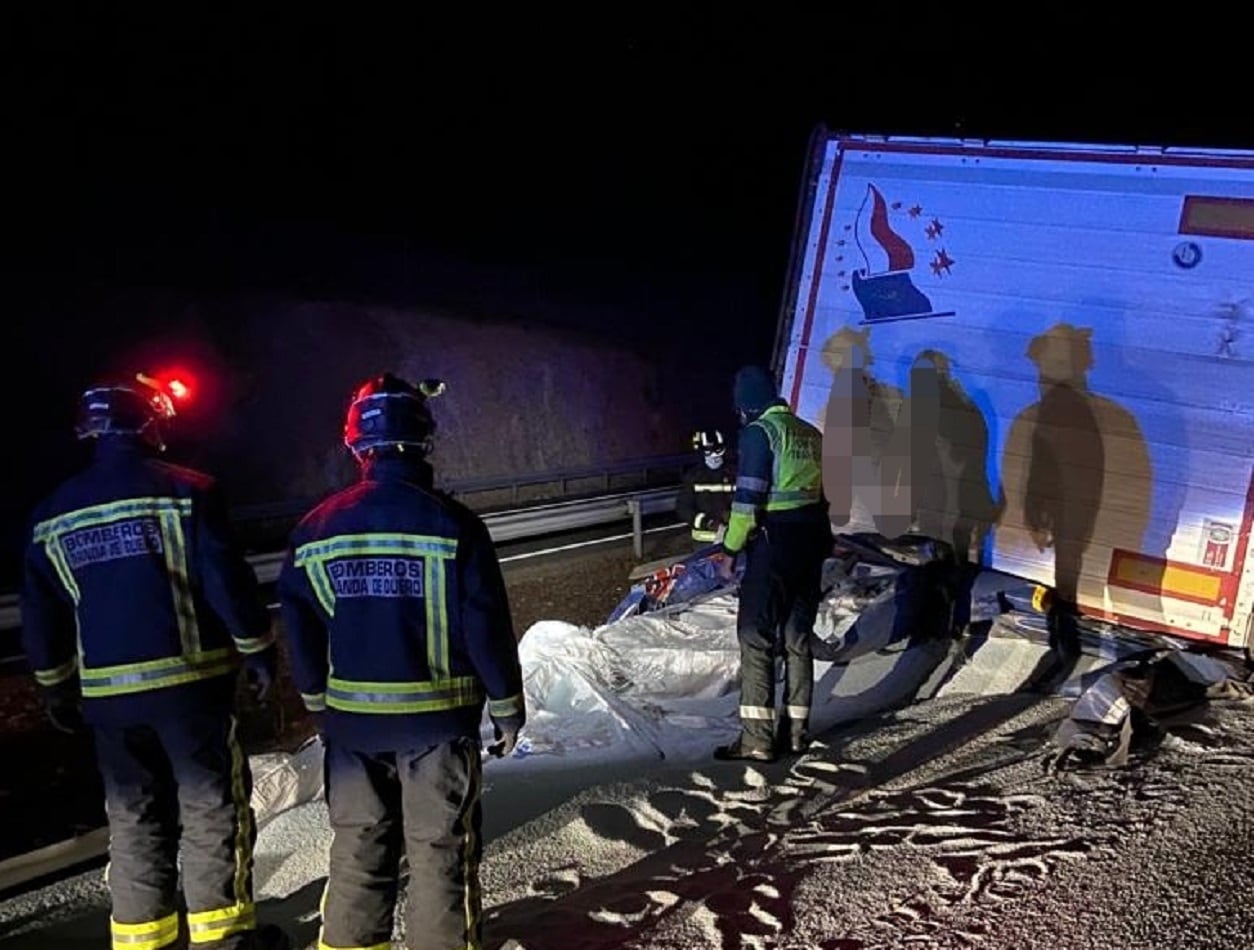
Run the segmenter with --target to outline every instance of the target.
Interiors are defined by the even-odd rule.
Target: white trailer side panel
[[[803,218],[780,368],[784,392],[798,412],[825,430],[825,485],[836,526],[895,535],[911,529],[943,538],[982,563],[1054,587],[1093,614],[1230,643],[1245,642],[1251,609],[1250,530],[1254,500],[1254,152],[830,136],[820,142],[809,212]]]

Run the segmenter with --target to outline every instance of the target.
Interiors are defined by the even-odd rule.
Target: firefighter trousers
[[[481,900],[478,871],[481,855],[481,755],[477,740],[461,738],[411,751],[364,752],[328,740],[324,763],[329,816],[333,833],[326,890],[323,899],[320,950],[388,950],[393,929],[402,853],[407,858],[408,878],[404,916],[406,944],[411,950],[478,950],[481,946]]]
[[[777,718],[775,706],[775,658],[782,654],[785,667],[784,715],[794,736],[804,735],[808,729],[813,689],[813,659],[810,642],[820,597],[823,561],[831,551],[831,531],[825,520],[814,523],[805,522],[771,527],[755,536],[746,553],[746,568],[740,586],[737,630],[741,656],[740,711],[742,737],[748,744],[762,749],[775,746]]]
[[[157,950],[175,943],[180,934],[179,895],[179,850],[188,937],[192,946],[218,949],[247,947],[256,924],[252,890],[252,852],[256,831],[250,805],[251,773],[236,737],[236,722],[232,716],[216,713],[130,726],[97,726],[94,730],[98,764],[104,782],[110,838],[107,876],[111,898],[111,929],[113,950]]]

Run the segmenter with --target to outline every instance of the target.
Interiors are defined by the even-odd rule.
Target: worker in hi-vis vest
[[[814,668],[810,642],[820,596],[823,562],[831,554],[833,539],[822,483],[822,437],[818,429],[796,416],[779,396],[773,376],[763,367],[747,366],[736,374],[733,392],[735,407],[742,423],[738,446],[738,471],[729,524],[717,559],[725,576],[730,575],[733,558],[744,552],[745,568],[739,591],[737,631],[741,649],[740,733],[734,741],[715,750],[716,758],[773,761],[781,745],[798,754],[807,748]],[[775,712],[775,659],[781,646],[785,665],[786,692],[782,714]]]

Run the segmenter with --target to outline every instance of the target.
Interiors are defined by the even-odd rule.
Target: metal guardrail
[[[595,466],[562,469],[516,475],[437,480],[437,488],[460,498],[467,495],[509,491],[512,504],[518,504],[519,490],[531,486],[552,484],[560,487],[559,495],[566,495],[569,483],[599,480],[601,492],[610,492],[610,478],[637,473],[647,481],[650,473],[676,472],[693,463],[695,456],[692,452],[682,455],[648,457]],[[307,498],[280,502],[242,506],[232,510],[232,518],[236,524],[300,516],[315,506],[322,498]],[[544,501],[561,501],[560,497]],[[643,487],[634,491],[646,491]]]
[[[674,511],[679,488],[671,487],[600,496],[589,499],[542,504],[482,515],[492,540],[498,543],[535,537],[631,519],[633,526],[633,543],[637,558],[642,554],[643,516]],[[250,556],[248,560],[262,584],[272,583],[277,579],[286,551],[280,551]],[[20,612],[17,595],[0,596],[0,631],[20,627]]]

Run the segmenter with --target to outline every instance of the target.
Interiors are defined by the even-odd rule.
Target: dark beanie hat
[[[750,413],[758,413],[779,398],[775,382],[771,373],[761,366],[752,365],[743,367],[736,373],[733,392],[735,408]]]

